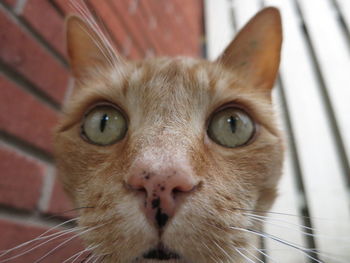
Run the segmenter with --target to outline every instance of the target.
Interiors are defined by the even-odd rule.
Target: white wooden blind
[[[272,210],[265,225],[265,232],[274,237],[280,238],[281,243],[271,238],[265,238],[265,262],[297,263],[302,262],[350,262],[350,203],[349,193],[350,171],[349,167],[350,143],[350,0],[205,0],[208,59],[215,59],[223,49],[222,45],[228,43],[227,38],[240,28],[258,11],[265,6],[274,6],[279,8],[282,14],[284,34],[284,40],[280,72],[275,91],[275,101],[281,117],[281,124],[287,135],[289,145],[284,170],[284,175],[280,183],[280,195]],[[222,42],[220,32],[224,32]],[[259,262],[253,257],[251,262]],[[284,244],[289,241],[290,247]],[[211,38],[215,34],[215,39]]]

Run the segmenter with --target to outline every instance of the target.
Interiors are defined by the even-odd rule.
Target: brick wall
[[[47,229],[72,217],[72,213],[61,213],[72,208],[56,179],[52,150],[51,132],[59,116],[60,107],[72,82],[67,65],[64,43],[64,16],[73,10],[68,0],[0,0],[0,179],[0,250],[7,249],[38,235]],[[105,27],[119,52],[128,58],[137,59],[152,55],[187,55],[197,57],[201,55],[202,16],[202,0],[88,0],[86,3],[91,12]],[[79,242],[74,243],[55,252],[42,262],[62,262],[80,248]],[[53,242],[11,262],[33,262],[62,242],[63,238],[56,243]],[[13,255],[20,253],[16,250]]]

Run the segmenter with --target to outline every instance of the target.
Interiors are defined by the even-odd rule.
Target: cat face
[[[111,59],[111,52],[98,35],[75,17],[68,20],[68,45],[72,68],[77,81],[72,97],[65,106],[64,113],[55,135],[55,149],[59,173],[67,192],[80,210],[79,223],[86,231],[82,236],[88,247],[94,247],[94,253],[101,256],[104,262],[157,262],[162,260],[168,262],[243,262],[242,249],[258,245],[258,236],[251,233],[262,227],[252,223],[244,213],[251,211],[266,211],[271,205],[276,195],[276,183],[281,173],[282,157],[282,140],[274,122],[270,94],[278,66],[281,38],[279,13],[275,9],[269,8],[259,13],[240,33],[216,62],[211,62],[186,58],[163,58],[149,59],[139,62],[126,62],[116,57]]]

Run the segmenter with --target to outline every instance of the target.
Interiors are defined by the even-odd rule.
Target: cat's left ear
[[[112,62],[117,59],[117,57],[113,57],[115,54],[112,48],[107,41],[102,38],[99,34],[82,19],[77,16],[73,15],[66,18],[66,38],[67,50],[69,61],[73,75],[78,79],[89,73],[89,70],[98,67],[108,66]]]
[[[282,33],[281,18],[278,9],[271,7],[264,9],[254,16],[237,35],[218,59],[218,62],[222,64],[227,68],[238,74],[239,78],[243,78],[245,82],[254,87],[270,91],[275,81],[279,65],[282,40]]]

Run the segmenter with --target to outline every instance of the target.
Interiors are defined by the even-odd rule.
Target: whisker
[[[317,229],[310,227],[300,224],[293,223],[285,220],[273,218],[268,216],[264,216],[255,214],[243,213],[244,215],[252,217],[262,218],[270,220],[275,221],[286,223],[292,225],[299,226],[297,227],[303,228],[309,230],[315,231]]]
[[[272,262],[277,263],[273,258],[272,260],[272,257],[268,255],[269,254],[263,252],[263,249],[259,249],[254,246],[250,244],[250,246],[254,249],[256,249],[259,253],[267,258]]]
[[[232,259],[232,256],[229,255],[217,242],[213,240],[214,244],[226,255],[229,259]]]
[[[254,263],[256,262],[254,261],[253,260],[249,258],[240,251],[237,249],[235,249],[237,253],[247,260],[249,261],[247,262]]]
[[[294,231],[297,231],[307,236],[317,237],[321,237],[326,239],[330,239],[342,241],[349,241],[350,239],[349,237],[336,237],[328,235],[320,234],[316,234],[310,233],[287,226],[282,225],[271,222],[269,220],[265,220],[260,218],[256,218],[255,216],[249,216],[251,219],[268,224],[276,226],[282,228],[290,229]],[[313,231],[317,231],[314,227],[313,230]],[[297,224],[292,224],[298,226],[300,225]],[[288,222],[283,221],[286,223]],[[277,221],[279,221],[278,219]],[[301,227],[301,225],[299,226]]]
[[[14,259],[29,253],[30,252],[52,241],[58,238],[66,235],[79,230],[81,229],[70,229],[68,230],[67,230],[59,232],[60,234],[49,239],[44,242],[37,245],[21,253],[6,259],[0,261],[0,263],[7,262]]]
[[[75,262],[80,256],[86,252],[90,251],[98,247],[100,245],[95,245],[97,246],[92,246],[92,247],[90,246],[87,248],[83,250],[78,252],[62,262],[63,263],[65,263],[72,259],[72,260],[74,261],[71,262],[71,263]],[[73,259],[74,258],[75,258],[74,260]]]
[[[316,262],[321,263],[325,263],[313,257],[306,252],[310,252],[310,249],[304,248],[292,243],[285,240],[279,238],[273,235],[271,235],[267,233],[262,233],[262,232],[251,229],[246,229],[232,226],[229,228],[238,230],[243,231],[250,233],[255,234],[264,238],[269,238],[275,241],[293,248],[300,251],[308,257],[315,261]]]
[[[104,224],[90,228],[79,233],[70,238],[54,248],[34,262],[34,263],[38,263],[45,259],[45,258],[54,253],[65,244],[86,233],[103,226],[107,224],[108,223],[104,223]]]
[[[238,210],[242,211],[260,213],[267,214],[280,215],[284,216],[302,218],[315,220],[330,221],[334,221],[334,219],[330,218],[310,217],[312,216],[297,215],[288,213],[277,212],[273,211],[259,210],[249,209],[233,207],[232,210]]]
[[[89,12],[88,8],[84,2],[80,1],[71,1],[72,6],[73,6],[84,19],[90,27],[97,35],[101,40],[104,45],[105,49],[103,49],[97,41],[91,36],[90,37],[99,48],[109,63],[113,66],[114,66],[114,60],[115,54],[110,50],[114,50],[112,45],[103,32],[102,32],[97,23],[93,18],[91,12]]]
[[[90,259],[88,258],[92,255],[91,251],[82,261],[79,262],[82,263],[86,263],[86,260]]]
[[[48,217],[44,217],[47,219],[57,218],[58,216],[58,218],[65,214],[70,213],[68,212],[72,212],[83,209],[92,209],[96,207],[93,206],[86,206],[82,207],[79,207],[71,209],[56,213]]]
[[[254,258],[258,260],[259,262],[264,263],[263,261],[256,256],[255,257],[254,253],[250,252],[249,250],[245,250],[246,252]]]
[[[84,262],[87,263],[88,263],[96,258],[96,256],[95,255],[91,255],[87,260],[87,261]]]
[[[0,258],[9,253],[17,249],[21,248],[34,242],[39,240],[48,238],[52,236],[57,235],[62,232],[62,231],[52,234],[48,236],[43,236],[46,234],[66,224],[76,220],[76,218],[72,219],[71,219],[53,227],[47,230],[35,238],[31,240],[25,242],[17,246],[7,250],[3,251],[1,251]]]

